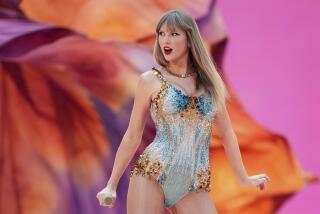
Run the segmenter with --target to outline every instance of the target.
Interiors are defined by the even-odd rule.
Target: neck
[[[187,57],[185,57],[179,60],[175,61],[173,61],[169,62],[169,64],[168,68],[173,72],[180,75],[187,73],[192,72],[192,67],[189,61],[189,58]]]

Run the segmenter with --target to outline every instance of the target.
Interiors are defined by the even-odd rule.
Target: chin
[[[178,58],[171,56],[169,56],[164,58],[168,61],[172,61]]]

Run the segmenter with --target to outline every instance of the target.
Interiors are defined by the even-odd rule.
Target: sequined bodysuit
[[[209,90],[198,96],[189,96],[185,91],[181,90],[165,79],[161,72],[157,68],[152,68],[155,75],[161,80],[161,88],[154,99],[151,100],[150,110],[152,119],[154,121],[156,129],[156,135],[151,143],[145,149],[131,170],[130,178],[135,175],[147,176],[155,179],[162,187],[164,194],[164,203],[165,207],[170,208],[181,199],[190,191],[197,191],[201,189],[208,192],[211,190],[210,181],[209,147],[211,138],[213,121],[216,111],[215,105],[213,104]]]

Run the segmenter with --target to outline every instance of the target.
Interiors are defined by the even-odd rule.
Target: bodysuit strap
[[[154,67],[152,67],[152,70],[154,70],[154,74],[160,79],[162,83],[166,83],[166,81],[161,72],[161,71]]]

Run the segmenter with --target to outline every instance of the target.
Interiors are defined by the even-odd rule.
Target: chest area
[[[208,119],[212,118],[215,112],[215,106],[211,96],[210,92],[208,91],[198,96],[189,96],[182,91],[168,85],[164,85],[156,98],[153,103],[154,110],[159,114],[170,116],[178,115],[180,117],[198,117],[199,119],[204,118],[208,118]]]

